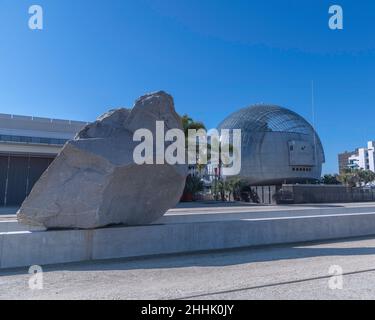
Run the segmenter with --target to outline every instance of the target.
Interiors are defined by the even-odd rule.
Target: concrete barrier
[[[35,227],[23,225],[17,222],[19,221],[15,220],[12,220],[8,219],[10,220],[0,221],[0,233],[3,232],[9,232],[28,231],[45,231],[45,228],[43,227]]]
[[[375,189],[360,187],[362,188],[352,188],[341,185],[312,185],[302,184],[294,185],[284,184],[279,192],[275,196],[278,203],[292,203],[296,204],[311,203],[328,203],[337,202],[341,203],[358,202],[371,202],[375,201]]]
[[[353,213],[351,214],[341,214],[268,218],[224,220],[215,221],[215,217],[211,217],[213,221],[158,224],[146,226],[130,227],[116,227],[91,230],[33,231],[22,231],[0,232],[0,268],[5,268],[73,262],[99,259],[126,258],[164,254],[182,253],[222,249],[322,240],[375,235],[375,213]]]

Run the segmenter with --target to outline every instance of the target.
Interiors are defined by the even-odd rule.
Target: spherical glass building
[[[306,183],[319,179],[321,175],[322,165],[325,161],[324,151],[320,139],[312,126],[302,117],[296,113],[283,107],[272,105],[255,105],[240,110],[232,114],[219,124],[218,129],[241,129],[242,133],[241,162],[241,168],[240,177],[244,179],[253,185],[278,185],[284,183]]]

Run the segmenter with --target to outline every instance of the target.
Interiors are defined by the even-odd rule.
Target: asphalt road
[[[375,239],[366,238],[317,244],[291,245],[252,249],[246,249],[198,254],[191,254],[134,260],[101,261],[44,267],[43,280],[43,289],[33,291],[29,287],[30,276],[26,269],[0,270],[0,299],[375,299]],[[339,266],[331,270],[337,272],[343,271],[343,277],[334,278],[329,272],[333,265]],[[342,281],[342,289],[339,288]]]

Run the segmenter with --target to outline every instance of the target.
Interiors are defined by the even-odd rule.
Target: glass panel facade
[[[25,143],[36,144],[60,145],[64,145],[68,140],[69,139],[48,138],[38,137],[25,136],[5,135],[0,135],[0,141],[7,142]]]

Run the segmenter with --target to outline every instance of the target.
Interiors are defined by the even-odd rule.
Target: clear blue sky
[[[177,110],[205,122],[209,128],[214,127],[230,113],[241,107],[260,102],[278,104],[292,109],[311,121],[310,82],[314,79],[316,92],[316,126],[325,147],[327,162],[323,172],[337,172],[337,153],[367,144],[367,140],[375,139],[375,2],[371,0],[354,1],[350,0],[261,1],[241,0],[38,0],[0,0],[0,112],[91,121],[111,107],[132,106],[134,99],[147,92],[163,89],[174,96]],[[44,13],[44,31],[32,31],[28,29],[28,7],[33,4],[43,5]],[[341,4],[344,10],[344,31],[333,31],[328,28],[328,7],[333,4]]]

